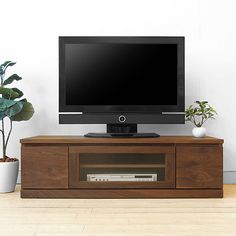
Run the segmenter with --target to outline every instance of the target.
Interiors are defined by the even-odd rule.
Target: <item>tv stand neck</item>
[[[133,133],[137,133],[138,127],[137,129],[137,124],[107,124],[107,133],[115,133],[124,134]]]

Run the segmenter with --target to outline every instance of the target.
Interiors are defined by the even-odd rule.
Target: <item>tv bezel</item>
[[[163,37],[155,36],[147,37],[149,36],[142,37],[138,36],[97,36],[81,36],[77,37],[73,36],[60,36],[59,39],[59,112],[82,112],[83,114],[90,113],[151,113],[174,112],[184,112],[185,106],[185,82],[184,73],[185,69],[184,60],[184,37]],[[150,44],[177,44],[177,63],[178,61],[177,70],[177,105],[114,105],[110,104],[106,105],[66,105],[66,82],[64,74],[65,74],[65,44],[78,44],[80,43],[110,43],[143,44],[141,43]],[[88,92],[88,96],[90,96],[89,91]],[[158,94],[158,88],[157,91]]]

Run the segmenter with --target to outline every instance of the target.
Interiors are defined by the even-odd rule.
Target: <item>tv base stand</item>
[[[93,138],[150,138],[159,137],[161,136],[155,133],[138,133],[138,131],[137,124],[107,124],[107,133],[89,133],[83,136]],[[123,118],[124,120],[127,119],[123,116],[120,116],[119,119]]]
[[[152,138],[159,137],[161,136],[155,133],[89,133],[83,136],[91,138]]]
[[[89,138],[78,136],[38,136],[21,140],[22,146],[22,184],[21,197],[26,198],[219,198],[223,197],[223,140],[210,137],[200,138],[196,138],[185,136],[164,136],[157,138]],[[97,174],[101,175],[112,174],[122,175],[127,174],[139,174],[156,176],[150,181],[144,180],[134,181],[130,180],[122,181],[91,181],[90,174]]]

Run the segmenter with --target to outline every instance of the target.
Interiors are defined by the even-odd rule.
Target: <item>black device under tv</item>
[[[89,137],[158,137],[159,135],[155,133],[138,133],[137,124],[179,124],[185,122],[184,116],[185,102],[184,69],[184,37],[90,37],[64,37],[59,37],[59,124],[107,124],[107,133],[89,133],[84,136]]]

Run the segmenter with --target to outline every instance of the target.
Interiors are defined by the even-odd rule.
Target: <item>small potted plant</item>
[[[192,123],[196,126],[192,131],[193,136],[196,137],[200,138],[205,136],[206,134],[206,130],[204,126],[203,128],[203,124],[209,119],[215,119],[215,115],[217,115],[217,113],[213,107],[209,105],[207,101],[196,101],[195,104],[189,106],[185,111],[186,121],[190,121]]]
[[[23,96],[23,92],[17,88],[7,88],[6,86],[11,84],[15,81],[21,80],[22,78],[16,74],[14,74],[7,78],[5,78],[6,69],[10,66],[17,64],[15,62],[7,61],[0,65],[0,120],[1,124],[0,129],[0,133],[2,140],[2,158],[0,158],[0,193],[10,192],[14,191],[17,179],[19,166],[19,161],[17,158],[7,157],[7,148],[9,140],[12,130],[12,126],[13,122],[18,121],[23,121],[28,120],[33,116],[34,110],[32,104],[22,97]],[[9,123],[7,131],[6,123]]]

